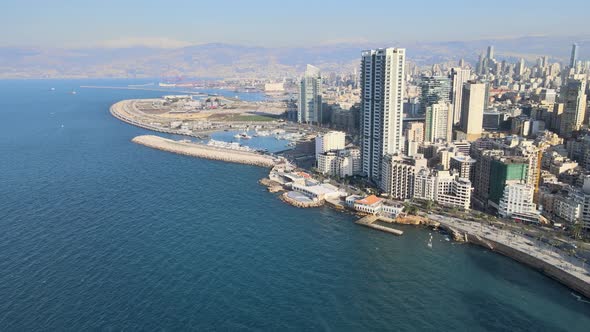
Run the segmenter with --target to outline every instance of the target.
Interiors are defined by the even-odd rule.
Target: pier
[[[132,142],[152,148],[173,153],[195,157],[206,159],[216,160],[257,166],[271,168],[277,164],[278,159],[267,155],[264,155],[254,152],[236,150],[220,148],[197,143],[181,141],[176,141],[153,135],[143,135],[132,138]]]
[[[374,223],[380,220],[380,216],[368,215],[356,221],[355,223],[360,225],[378,230],[389,233],[399,236],[403,235],[403,231],[392,228],[376,224]]]

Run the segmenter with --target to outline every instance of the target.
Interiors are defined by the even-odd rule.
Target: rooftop
[[[366,205],[373,205],[382,201],[382,199],[374,195],[369,195],[371,196],[368,196],[363,199],[358,200],[355,202],[361,204]]]

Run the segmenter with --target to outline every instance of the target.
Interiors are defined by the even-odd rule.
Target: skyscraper
[[[468,141],[472,141],[480,137],[483,130],[483,116],[486,94],[486,84],[473,81],[469,81],[464,85],[463,89],[460,126]]]
[[[443,139],[447,142],[451,142],[452,132],[452,107],[450,103],[446,103],[440,102],[427,107],[426,111],[425,128],[425,141],[430,142],[434,142],[439,139]]]
[[[470,79],[471,73],[471,69],[453,68],[452,67],[450,76],[451,80],[451,100],[453,111],[453,124],[460,124],[463,87],[464,83]]]
[[[320,70],[316,67],[308,64],[303,78],[300,83],[300,89],[298,111],[298,123],[314,123],[319,124],[322,120],[322,88],[321,84],[322,80]]]
[[[362,169],[371,181],[378,183],[381,176],[381,168],[384,155],[401,152],[403,147],[402,130],[403,95],[405,88],[404,76],[405,56],[405,49],[392,48],[363,51],[361,63],[361,83],[362,87],[361,102],[361,113],[360,136],[362,159]]]
[[[493,60],[494,58],[494,47],[490,45],[489,47],[488,45],[487,52],[487,59],[489,60]]]
[[[577,57],[577,46],[579,46],[575,43],[573,44],[572,45],[571,55],[570,59],[569,68],[575,68]]]
[[[425,115],[427,107],[437,103],[451,103],[450,95],[451,91],[451,86],[449,78],[442,76],[432,76],[430,77],[422,77],[420,85],[421,89],[421,96],[420,105],[421,113]]]
[[[519,61],[517,68],[517,73],[515,73],[519,76],[523,76],[525,71],[525,62],[523,58],[522,57]]]
[[[562,87],[560,95],[560,102],[564,103],[564,110],[561,117],[559,135],[566,137],[571,137],[573,131],[576,131],[580,129],[585,117],[587,100],[585,91],[586,91],[586,79],[568,79],[567,83]]]

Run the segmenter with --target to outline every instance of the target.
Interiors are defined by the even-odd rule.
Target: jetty
[[[132,138],[132,142],[152,148],[173,153],[206,159],[258,166],[268,168],[274,167],[279,161],[278,159],[268,155],[265,155],[255,152],[227,149],[207,145],[188,141],[177,141],[153,135],[143,135]]]
[[[356,221],[355,223],[363,226],[378,230],[396,235],[400,236],[403,235],[403,231],[389,227],[376,224],[376,222],[380,221],[381,217],[373,215],[368,215]]]

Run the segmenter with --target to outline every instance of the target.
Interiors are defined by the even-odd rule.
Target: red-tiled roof
[[[358,200],[355,202],[361,204],[366,205],[372,205],[382,201],[382,199],[374,195],[369,195],[371,196],[368,196],[363,199]]]

